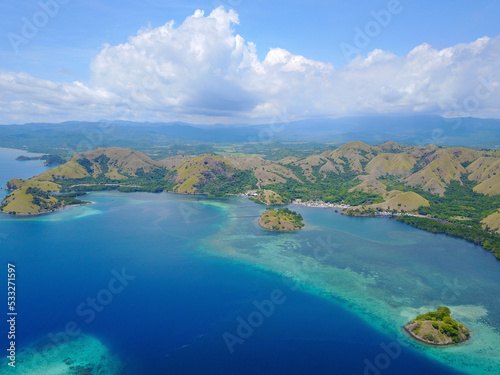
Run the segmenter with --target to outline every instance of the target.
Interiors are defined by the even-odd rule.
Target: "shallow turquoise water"
[[[294,206],[304,217],[307,229],[293,233],[264,232],[257,224],[257,217],[265,208],[241,198],[216,199],[162,194],[104,192],[91,194],[87,197],[98,204],[69,208],[53,214],[29,218],[0,217],[1,264],[14,261],[18,269],[19,332],[18,345],[23,347],[48,334],[62,331],[68,322],[75,322],[83,333],[94,335],[106,344],[127,365],[127,374],[364,374],[458,374],[460,370],[472,374],[496,374],[499,367],[499,328],[500,264],[486,251],[464,241],[423,232],[389,219],[350,218],[328,210]],[[425,347],[407,338],[400,327],[418,312],[435,308],[441,304],[450,306],[456,317],[472,329],[473,340],[455,347],[443,348]],[[0,182],[34,172],[40,165],[17,162],[0,151]],[[104,299],[111,279],[124,270],[133,279],[109,301]],[[223,338],[229,334],[237,337],[241,320],[248,323],[250,316],[257,320],[248,338],[228,346]],[[260,322],[257,309],[277,291],[282,298]],[[86,299],[100,297],[105,303],[91,309]],[[383,347],[402,349],[391,358]],[[3,367],[0,373],[10,373]]]
[[[429,356],[473,374],[497,373],[500,366],[500,263],[488,252],[479,247],[462,240],[420,231],[387,218],[350,218],[330,210],[296,206],[293,208],[302,214],[307,224],[306,230],[297,233],[281,234],[261,231],[257,226],[256,219],[241,216],[230,221],[213,240],[206,250],[225,256],[277,272],[285,276],[291,284],[325,297],[333,297],[379,330],[390,333],[393,337],[405,340],[406,334],[400,328],[416,315],[434,309],[440,305],[447,305],[452,309],[455,318],[468,326],[473,332],[472,340],[462,345],[443,348],[429,347],[411,342],[413,347]],[[263,211],[249,206],[246,212]],[[243,232],[240,228],[253,228]]]

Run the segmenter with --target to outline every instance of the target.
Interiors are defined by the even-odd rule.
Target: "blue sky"
[[[414,0],[366,1],[222,0],[200,1],[115,1],[39,0],[35,1],[5,1],[0,4],[0,123],[15,123],[32,121],[95,120],[100,118],[166,121],[177,119],[201,123],[226,122],[259,122],[283,112],[294,118],[339,117],[347,115],[423,113],[488,117],[500,117],[494,104],[499,102],[498,71],[500,2],[496,1],[420,1]],[[203,57],[193,66],[193,50],[172,47],[179,43],[194,46],[197,42],[205,43]],[[166,42],[160,31],[173,19],[175,36]],[[151,34],[130,42],[145,27]],[[133,56],[117,46],[124,45],[137,51]],[[204,10],[203,17],[192,17],[197,9]],[[196,25],[181,27],[189,17]],[[26,19],[34,26],[36,34],[26,26]],[[221,12],[211,17],[212,11],[221,6]],[[355,42],[359,29],[365,36]],[[245,47],[243,52],[237,45],[240,38]],[[156,83],[145,88],[144,79]],[[353,97],[345,97],[345,91],[353,91]],[[206,23],[209,18],[220,22]],[[163,75],[165,67],[172,71]],[[148,64],[140,59],[146,55]]]

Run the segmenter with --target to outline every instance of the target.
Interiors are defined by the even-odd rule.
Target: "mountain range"
[[[30,151],[57,154],[73,152],[89,151],[97,147],[130,147],[152,155],[165,145],[206,143],[213,144],[229,143],[252,144],[266,144],[274,142],[312,142],[336,145],[358,140],[371,144],[379,144],[388,139],[408,145],[422,145],[433,144],[445,146],[463,146],[480,149],[485,148],[495,149],[499,147],[500,131],[500,119],[458,118],[449,119],[437,116],[402,116],[357,117],[292,121],[287,121],[286,116],[264,124],[252,125],[196,125],[179,122],[165,123],[144,123],[121,121],[82,122],[74,121],[56,124],[42,123],[34,123],[19,125],[0,125],[0,147],[24,148]]]

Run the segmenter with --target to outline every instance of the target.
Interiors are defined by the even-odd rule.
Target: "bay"
[[[4,198],[8,193],[5,189],[7,181],[12,178],[21,178],[26,179],[43,172],[50,168],[43,165],[45,161],[39,160],[16,161],[15,159],[19,156],[41,156],[42,154],[29,153],[22,150],[4,148],[0,148],[0,200]]]
[[[489,253],[464,241],[420,231],[389,219],[349,218],[333,211],[294,206],[304,217],[307,229],[294,233],[265,232],[257,225],[257,216],[265,209],[242,198],[213,199],[167,194],[100,192],[87,195],[96,205],[67,208],[52,214],[26,218],[0,216],[0,264],[15,263],[17,268],[18,330],[17,346],[22,349],[42,337],[64,338],[56,335],[73,322],[81,332],[98,338],[124,363],[127,374],[347,374],[494,374],[499,364],[499,265]],[[456,318],[472,328],[473,338],[465,344],[446,348],[427,347],[409,340],[401,328],[411,317],[438,304],[450,305]],[[40,164],[13,160],[14,151],[0,152],[0,180],[2,184],[12,177],[26,177],[43,171]],[[3,366],[0,373],[9,373]]]

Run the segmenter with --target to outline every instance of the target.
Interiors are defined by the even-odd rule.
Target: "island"
[[[412,337],[422,342],[433,345],[448,345],[455,344],[466,341],[470,338],[470,332],[463,324],[459,323],[452,318],[450,309],[448,307],[440,306],[435,312],[431,312],[417,316],[415,319],[410,321],[404,328]]]
[[[290,231],[299,230],[304,227],[303,219],[301,215],[287,208],[279,208],[276,210],[272,207],[267,207],[265,212],[260,216],[259,221],[259,225],[264,228],[269,230],[280,231]]]
[[[50,154],[46,155],[30,157],[23,155],[20,156],[15,159],[18,161],[24,161],[41,160],[45,160],[44,165],[47,166],[55,166],[64,164],[67,161],[65,160],[59,156]]]

